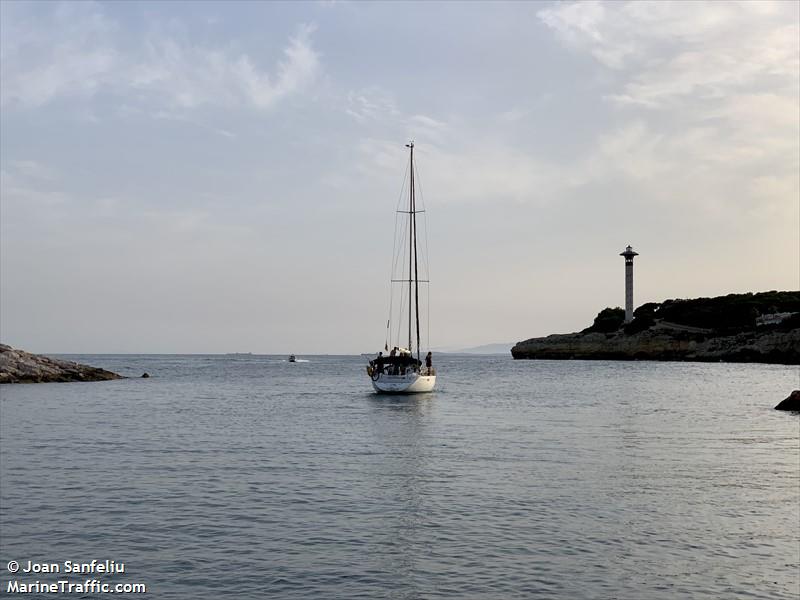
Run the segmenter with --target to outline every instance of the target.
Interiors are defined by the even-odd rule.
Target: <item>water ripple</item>
[[[3,386],[0,401],[0,559],[58,561],[114,558],[127,564],[120,581],[143,581],[156,598],[441,598],[796,599],[800,593],[800,419],[770,409],[797,382],[797,367],[713,364],[513,361],[505,357],[439,357],[440,391],[420,397],[382,397],[371,393],[359,358],[324,356],[293,366],[280,357],[98,356],[73,358],[132,375],[147,371],[153,378],[84,384]]]

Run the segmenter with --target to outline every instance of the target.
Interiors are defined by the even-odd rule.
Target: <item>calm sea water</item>
[[[71,358],[136,377],[146,370],[153,378],[91,383],[3,386],[0,390],[0,581],[4,594],[9,580],[53,582],[65,574],[9,575],[6,562],[124,561],[125,575],[88,575],[109,582],[144,582],[151,598],[441,598],[798,599],[800,585],[800,416],[772,410],[800,380],[798,367],[729,364],[514,361],[505,356],[436,356],[440,375],[436,393],[406,398],[374,395],[359,357],[311,356],[295,365],[273,356],[100,356]]]

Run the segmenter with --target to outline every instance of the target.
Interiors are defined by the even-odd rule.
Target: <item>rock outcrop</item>
[[[624,323],[625,313],[621,308],[605,308],[597,315],[592,326],[580,332],[529,339],[518,343],[510,350],[516,359],[599,359],[622,360],[664,360],[754,362],[786,364],[800,364],[800,291],[771,291],[758,293],[732,294],[711,298],[680,299],[646,303],[637,308],[630,323]]]
[[[106,370],[69,361],[59,360],[14,349],[4,344],[0,344],[0,384],[5,383],[71,382],[80,381],[96,381],[122,379],[120,375]]]
[[[793,390],[789,396],[778,404],[775,408],[776,410],[795,411],[800,412],[800,390]]]
[[[533,338],[516,344],[511,351],[514,358],[521,359],[595,359],[618,360],[664,360],[750,362],[785,364],[800,364],[800,329],[781,330],[749,331],[731,335],[716,335],[712,332],[692,331],[682,328],[671,328],[667,326],[656,326],[637,333],[627,334],[622,330],[610,333],[586,332],[549,336],[542,338]]]

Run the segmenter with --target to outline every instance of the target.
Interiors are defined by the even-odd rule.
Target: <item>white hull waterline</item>
[[[372,384],[375,391],[383,393],[420,393],[431,392],[435,386],[436,378],[435,374],[430,375],[414,372],[402,375],[376,374],[372,376]]]

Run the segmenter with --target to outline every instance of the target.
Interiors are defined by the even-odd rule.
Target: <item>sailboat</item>
[[[420,256],[417,237],[417,215],[425,211],[417,208],[414,155],[414,141],[406,145],[409,150],[409,189],[407,210],[398,210],[395,238],[395,254],[393,258],[392,289],[384,350],[390,353],[385,357],[381,351],[367,366],[367,372],[376,391],[386,393],[416,393],[433,391],[436,381],[436,371],[431,365],[431,357],[428,351],[424,364],[421,358],[420,314],[420,284],[428,283],[428,279],[420,279]],[[400,309],[397,315],[393,314],[395,285],[399,287]],[[389,352],[389,342],[392,337],[392,323],[395,316],[397,321],[396,334],[397,342]],[[406,334],[403,321],[407,324],[407,346],[401,346],[400,337]]]

